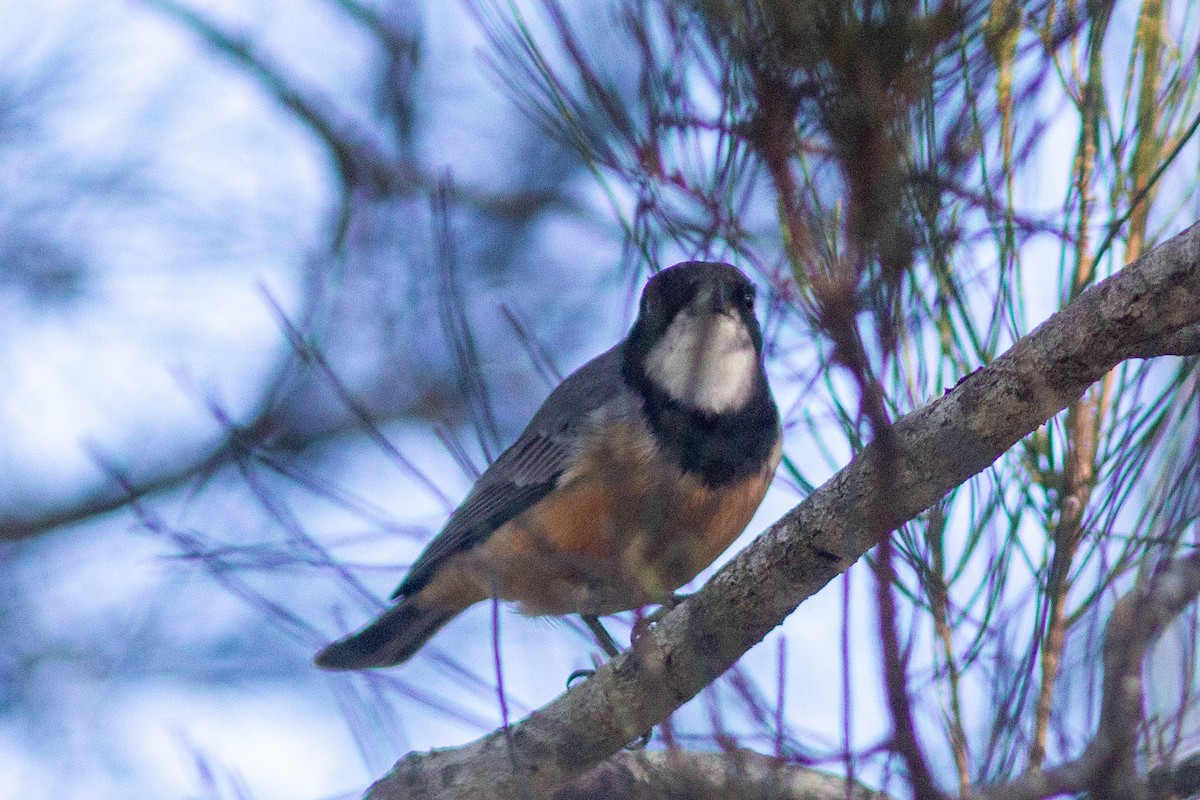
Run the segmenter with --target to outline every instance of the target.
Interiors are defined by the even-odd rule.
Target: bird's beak
[[[704,313],[732,315],[735,301],[731,287],[725,281],[714,284],[706,284],[700,287],[693,301],[693,307],[696,312]]]

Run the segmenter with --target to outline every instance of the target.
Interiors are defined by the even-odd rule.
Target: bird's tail
[[[353,670],[396,665],[405,661],[413,655],[442,627],[462,610],[421,604],[415,596],[403,599],[359,631],[326,647],[314,657],[314,665],[327,670]]]

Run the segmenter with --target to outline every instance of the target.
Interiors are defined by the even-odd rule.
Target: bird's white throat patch
[[[749,332],[741,321],[724,314],[707,314],[696,316],[686,309],[678,314],[646,356],[645,369],[647,377],[672,398],[691,407],[711,413],[720,413],[739,409],[749,400],[753,391],[757,368],[757,355]]]

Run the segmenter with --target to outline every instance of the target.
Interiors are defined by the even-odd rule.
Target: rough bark
[[[556,792],[553,800],[718,800],[756,798],[763,800],[892,800],[889,796],[856,784],[848,791],[843,777],[779,760],[750,750],[738,749],[724,752],[643,751],[619,753],[598,765]]]

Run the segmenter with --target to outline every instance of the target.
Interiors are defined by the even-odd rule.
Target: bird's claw
[[[630,751],[635,751],[645,749],[652,738],[653,730],[644,733],[631,743],[625,745],[624,749]],[[570,690],[575,682],[581,679],[590,677],[596,673],[596,669],[578,669],[571,672],[566,681],[567,689]]]
[[[566,687],[569,691],[573,684],[578,680],[589,677],[595,674],[596,670],[594,669],[577,669],[570,673],[566,681]]]

